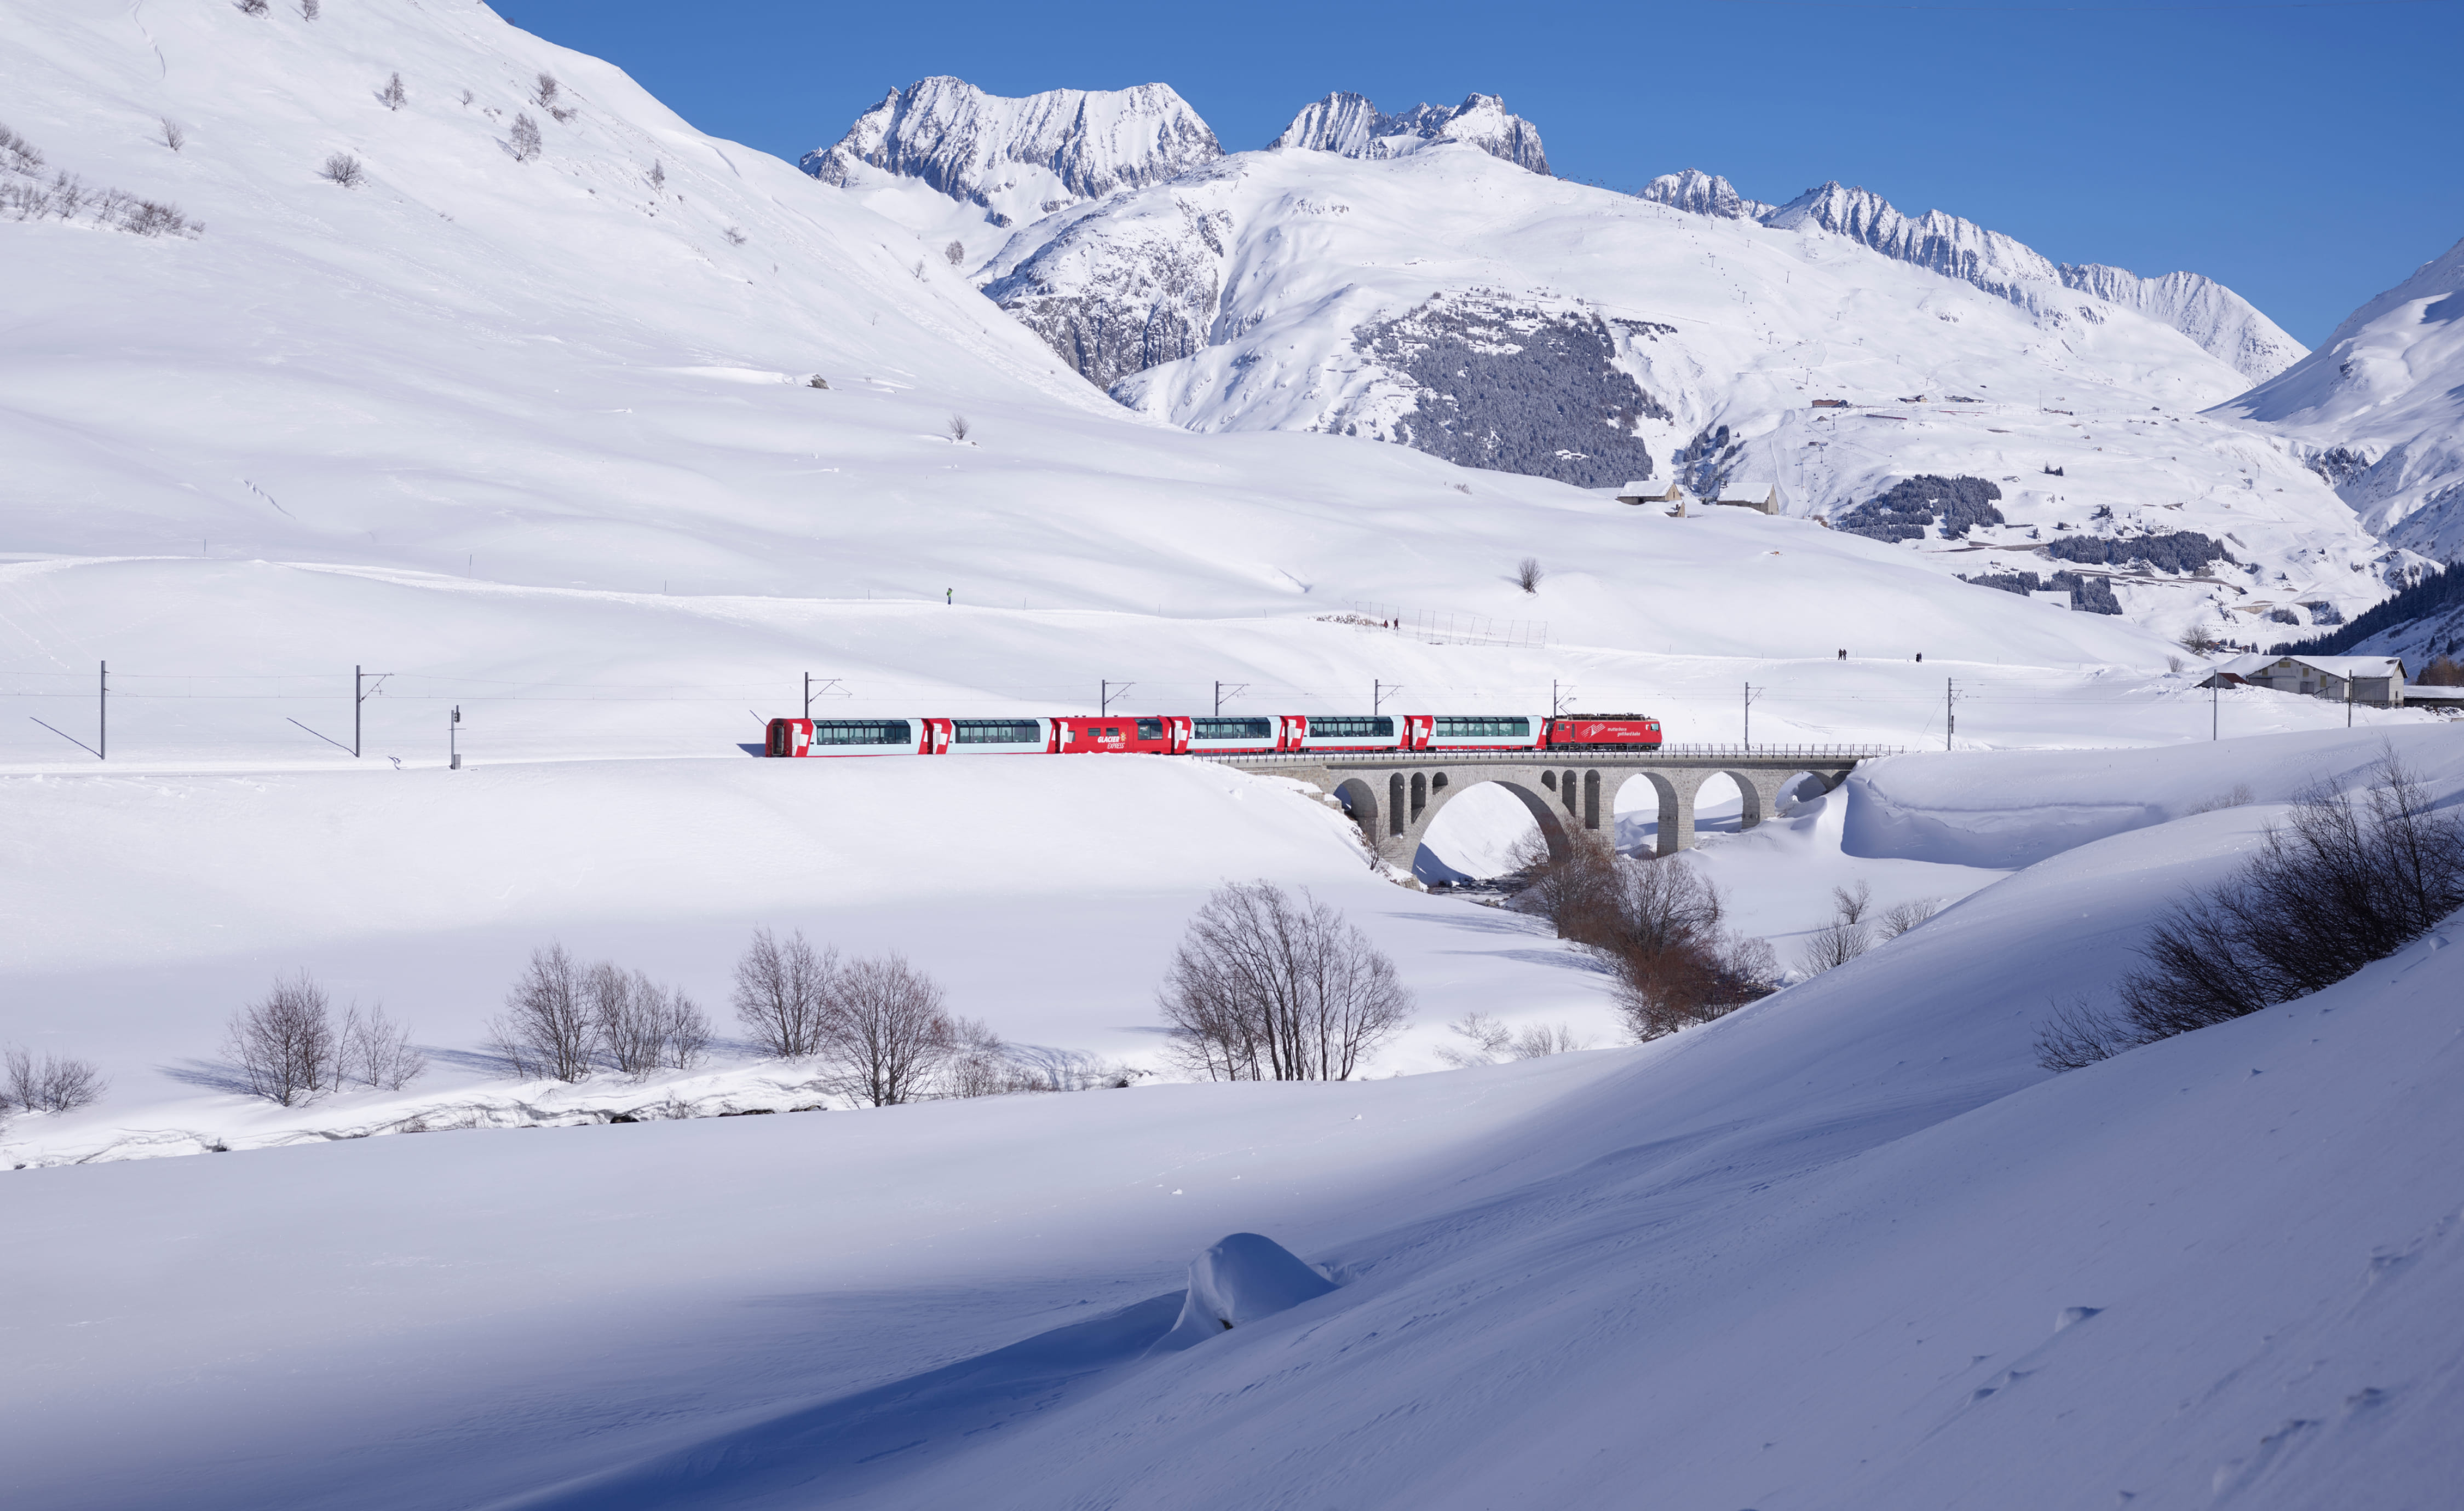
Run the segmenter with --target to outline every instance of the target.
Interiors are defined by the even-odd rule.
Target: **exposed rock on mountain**
[[[1778,207],[1745,198],[1724,178],[1690,169],[1655,178],[1641,192],[1645,199],[1698,214],[1731,220],[1754,220],[1780,230],[1810,225],[1855,240],[1878,252],[1970,284],[2040,314],[2063,313],[2059,290],[2080,291],[2176,328],[2255,383],[2271,378],[2305,356],[2305,348],[2233,291],[2199,274],[2178,271],[2152,279],[2102,264],[2058,265],[2013,238],[1937,209],[1909,218],[1873,191],[1830,182]]]
[[[1001,226],[1022,223],[1113,191],[1167,179],[1223,155],[1212,130],[1170,86],[1156,82],[1119,91],[1054,90],[1018,99],[992,96],[956,77],[933,77],[894,91],[858,119],[837,144],[805,154],[799,165],[825,183],[844,186],[859,164],[920,181],[951,198],[982,207]]]
[[[2442,559],[2464,559],[2464,242],[2460,242],[2399,285],[2370,300],[2340,325],[2323,347],[2267,383],[2219,407],[2219,412],[2306,447],[2310,464],[2362,517],[2363,523],[2390,541]]]
[[[1192,355],[1208,345],[1221,293],[1231,214],[1170,190],[1158,190],[1147,215],[1119,217],[1086,216],[1063,230],[1030,257],[986,284],[984,293],[1041,337],[1089,381],[1108,389],[1132,374]]]
[[[1742,197],[1725,178],[1690,168],[1654,178],[1641,191],[1642,198],[1694,213],[1737,220],[1759,220],[1777,207]]]
[[[1462,142],[1544,176],[1550,172],[1538,129],[1529,122],[1506,111],[1502,98],[1474,93],[1453,108],[1421,103],[1399,115],[1383,115],[1365,96],[1336,91],[1305,107],[1269,148],[1321,150],[1354,159],[1375,160],[1401,156],[1438,142]]]

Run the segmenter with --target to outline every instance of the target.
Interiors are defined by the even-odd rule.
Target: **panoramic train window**
[[[1394,718],[1390,716],[1311,717],[1308,721],[1309,735],[1312,738],[1341,738],[1392,737],[1395,732]]]
[[[1201,717],[1194,720],[1193,738],[1209,740],[1239,739],[1270,740],[1273,736],[1272,721],[1266,718],[1238,718]]]
[[[1529,738],[1530,732],[1529,719],[1523,716],[1438,716],[1435,723],[1434,736],[1440,738]]]
[[[1040,726],[1035,720],[956,720],[954,724],[954,738],[957,743],[1035,743],[1042,739]]]
[[[1143,740],[1159,740],[1164,738],[1164,728],[1161,719],[1140,719],[1136,721],[1136,738]]]
[[[907,720],[814,722],[813,745],[900,745],[913,742],[914,737],[911,724]]]

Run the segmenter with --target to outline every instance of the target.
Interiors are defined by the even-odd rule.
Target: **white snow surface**
[[[2443,561],[2464,555],[2464,241],[2348,316],[2321,348],[2283,374],[2221,406],[2217,413],[2299,445],[2368,527],[2388,539]]]
[[[1638,1489],[1690,1504],[2167,1504],[2439,1506],[2462,1461],[2453,1434],[2464,1265],[2451,1170],[2464,1142],[2448,952],[2464,919],[2323,994],[2057,1079],[2032,1065],[2028,1038],[2052,1003],[2106,989],[2156,908],[2237,863],[2276,816],[2292,774],[2355,780],[2387,736],[2335,732],[2149,751],[1911,757],[1851,782],[1845,838],[1779,830],[1738,838],[1703,858],[1735,886],[1758,850],[1812,868],[2019,864],[1911,934],[1743,1013],[1655,1044],[1456,1073],[1332,1085],[1174,1085],[846,1112],[526,1131],[475,1128],[206,1158],[23,1172],[2,1183],[23,1317],[5,1402],[17,1435],[13,1498],[28,1506],[1047,1504],[1259,1505],[1304,1496],[1364,1507],[1628,1504]],[[1230,1233],[1265,1234],[1336,1284],[1177,1352],[1155,1349],[1186,1309],[1190,1261]],[[2393,731],[2394,745],[2450,803],[2464,794],[2464,763],[2436,730]],[[2235,781],[2254,804],[2195,812]]]
[[[11,1507],[1010,1505],[1735,1505],[2442,1504],[2458,1472],[2458,1094],[2449,928],[2322,995],[2055,1080],[2028,1047],[2050,1004],[2106,992],[2159,908],[2238,863],[2303,780],[2355,781],[2389,744],[2453,803],[2464,785],[2451,733],[2427,718],[2197,682],[2155,630],[1951,581],[1938,557],[1736,510],[1685,518],[1348,437],[1174,428],[1108,403],[951,272],[932,240],[770,158],[696,134],[610,67],[524,36],[474,3],[297,10],[5,1],[7,123],[86,182],[179,204],[204,234],[152,239],[59,220],[0,223],[20,307],[0,369],[10,552],[0,562],[0,1042],[98,1062],[104,1099],[0,1128],[13,1365],[0,1388]],[[1647,708],[1681,739],[1861,744],[1916,746],[1748,831],[1708,793],[1698,853],[1741,927],[1793,956],[1840,884],[1954,905],[1906,936],[1708,1027],[1625,1048],[1597,966],[1529,919],[1373,872],[1342,815],[1293,784],[1163,758],[749,761],[737,753],[812,672],[817,713],[957,714],[1133,709],[1357,712],[1371,690],[1432,711]],[[913,961],[1030,1058],[1151,1072],[1131,1087],[858,1110],[732,1040],[694,1072],[521,1084],[481,1048],[508,981],[548,939],[685,988],[721,1019],[735,955],[757,926]],[[1168,1084],[1153,994],[1182,923],[1219,882],[1262,876],[1311,888],[1394,958],[1418,1008],[1362,1082],[1327,1085]],[[281,971],[404,1021],[434,1062],[419,1083],[280,1108],[229,1091],[222,1024]],[[1717,272],[1769,258],[1810,300],[1970,296],[1835,237],[1723,224],[1624,199],[1660,236],[1594,248],[1664,274],[1712,360],[1753,355],[1749,301],[1715,318]],[[1331,1284],[1196,1344],[1158,1350],[1226,1235],[1263,1235]],[[2189,403],[2231,380],[2174,332],[2118,311],[2064,359]],[[1575,191],[1456,143],[1380,163],[1281,152],[1341,183]],[[1475,786],[1432,829],[1420,874],[1491,875],[1520,828]],[[1468,1010],[1599,1048],[1432,1075]],[[1572,269],[1594,201],[1565,199],[1549,232]],[[2126,410],[2077,410],[2085,465]],[[1619,843],[1649,844],[1652,809],[1614,802]],[[331,151],[363,161],[356,189],[317,176]],[[545,138],[533,161],[507,151],[519,113]],[[1549,563],[1534,595],[1506,580],[1524,554]],[[2231,431],[2259,479],[2281,453]],[[1879,355],[1833,369],[1887,389]]]

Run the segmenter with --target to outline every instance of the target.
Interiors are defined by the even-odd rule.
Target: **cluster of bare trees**
[[[365,181],[364,168],[358,159],[348,153],[337,152],[329,155],[318,172],[319,177],[343,187],[357,187]]]
[[[1028,1087],[1012,1084],[1001,1040],[981,1024],[952,1017],[939,985],[895,953],[843,962],[834,947],[817,952],[799,931],[783,940],[766,929],[758,931],[736,970],[735,1008],[752,1042],[773,1059],[818,1059],[828,1070],[834,1089],[870,1106],[899,1105],[940,1094],[983,1095]]]
[[[1492,1016],[1473,1010],[1447,1026],[1451,1032],[1467,1041],[1465,1048],[1443,1044],[1435,1051],[1441,1060],[1459,1069],[1544,1057],[1589,1048],[1589,1041],[1576,1036],[1568,1024],[1531,1025],[1515,1032]]]
[[[226,1051],[250,1093],[291,1106],[356,1083],[376,1089],[398,1090],[426,1071],[427,1058],[408,1043],[408,1030],[390,1021],[381,1005],[364,1011],[351,1003],[339,1023],[333,1018],[328,993],[305,972],[277,979],[265,997],[243,1007],[229,1020]]]
[[[582,966],[559,944],[535,951],[526,970],[508,995],[504,1011],[495,1021],[489,1045],[522,1077],[578,1081],[603,1067],[640,1077],[660,1069],[691,1069],[705,1057],[713,1035],[707,1017],[682,990],[663,988],[639,971],[627,971],[608,961]]]
[[[84,1060],[58,1057],[47,1052],[38,1059],[30,1049],[12,1046],[0,1061],[0,1115],[17,1111],[62,1113],[76,1110],[98,1101],[108,1086],[96,1065]]]
[[[1720,1016],[1772,992],[1778,972],[1768,943],[1729,931],[1717,887],[1682,858],[1638,862],[1621,857],[1600,833],[1568,828],[1561,837],[1562,850],[1552,853],[1544,835],[1531,838],[1515,859],[1527,884],[1519,905],[1551,921],[1560,936],[1584,946],[1612,970],[1616,1003],[1636,1040],[1644,1041]]]
[[[2186,898],[2167,910],[2140,948],[2141,967],[2123,979],[2112,1005],[2079,1003],[2057,1010],[2037,1036],[2038,1062],[2055,1071],[2078,1068],[2128,1049],[2243,1016],[2323,989],[2422,936],[2464,904],[2464,814],[2435,810],[2422,782],[2389,752],[2358,793],[2315,785],[2299,796],[2286,825],[2271,828],[2257,853],[2226,883]]]
[[[202,235],[205,227],[188,219],[176,207],[110,188],[95,188],[77,175],[58,170],[46,177],[44,155],[18,133],[0,123],[0,215],[24,222],[54,218],[70,221],[82,214],[98,226],[143,236]],[[166,121],[166,140],[175,151],[186,135]]]
[[[1811,932],[1799,954],[1799,971],[1808,978],[1858,958],[1878,944],[1894,940],[1933,917],[1943,906],[1940,898],[1917,898],[1895,904],[1876,913],[1870,885],[1860,879],[1853,887],[1833,887],[1834,917]]]
[[[1413,1001],[1388,958],[1338,912],[1303,890],[1296,896],[1264,880],[1218,888],[1189,924],[1158,996],[1175,1057],[1185,1068],[1216,1080],[1348,1080],[1370,1053],[1407,1023]]]

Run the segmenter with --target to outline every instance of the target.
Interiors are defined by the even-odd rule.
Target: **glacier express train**
[[[1662,742],[1661,722],[1645,714],[1622,713],[1574,716],[1413,714],[1228,716],[1125,715],[969,719],[923,716],[837,720],[774,718],[768,722],[763,754],[780,757],[1038,754],[1252,755],[1384,751],[1489,753],[1538,750],[1657,750]]]

